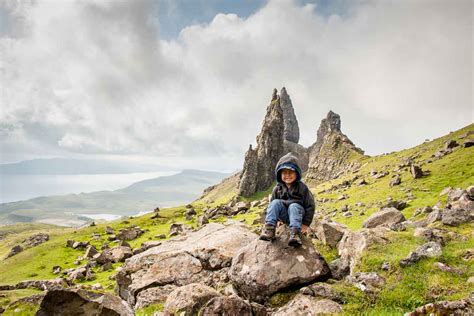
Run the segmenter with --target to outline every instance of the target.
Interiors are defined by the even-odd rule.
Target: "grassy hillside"
[[[432,206],[439,202],[445,203],[447,197],[438,195],[447,186],[464,188],[474,184],[474,148],[456,147],[451,154],[428,163],[432,155],[444,146],[445,141],[453,139],[462,144],[461,135],[474,130],[474,124],[445,136],[409,149],[374,157],[360,157],[361,168],[354,174],[348,174],[340,178],[310,187],[316,198],[327,202],[317,202],[317,219],[328,216],[337,210],[333,219],[348,226],[352,230],[360,229],[364,220],[381,207],[388,199],[408,201],[408,205],[402,212],[408,220],[418,207]],[[377,315],[400,315],[426,303],[443,300],[452,300],[467,297],[474,289],[473,284],[465,281],[474,274],[474,262],[461,259],[466,250],[474,250],[473,224],[465,224],[457,227],[442,227],[451,231],[453,237],[443,249],[442,258],[423,260],[409,267],[403,268],[398,265],[399,261],[424,242],[421,238],[414,237],[412,228],[402,232],[391,232],[389,244],[370,247],[356,270],[376,272],[387,280],[385,288],[376,296],[366,294],[344,282],[335,282],[334,286],[344,298],[344,313],[348,315],[360,314]],[[69,228],[57,228],[33,225],[29,226],[18,225],[10,228],[2,227],[0,233],[7,231],[0,245],[0,258],[4,257],[11,247],[36,231],[47,231],[51,236],[50,241],[37,247],[29,249],[15,256],[0,262],[0,284],[12,284],[27,279],[50,279],[56,277],[50,270],[57,264],[64,268],[75,267],[74,261],[84,252],[65,247],[66,240],[89,241],[98,247],[106,242],[105,223],[95,226],[77,230]],[[196,222],[184,220],[184,206],[162,210],[163,218],[152,220],[149,215],[117,221],[107,224],[115,229],[136,225],[148,231],[139,238],[129,243],[136,248],[144,241],[156,239],[156,235],[168,233],[169,225],[174,222],[182,222],[195,227]],[[226,203],[236,195],[237,175],[224,181],[207,195],[193,203],[198,213],[202,213],[203,208]],[[407,167],[400,170],[402,182],[399,186],[390,187],[389,182],[394,171],[407,158],[411,158],[431,174],[419,179],[413,179]],[[86,286],[100,282],[106,291],[114,291],[115,281],[108,279],[115,272],[95,270],[96,280],[81,283]],[[259,226],[253,223],[259,216],[262,208],[252,208],[248,213],[235,215],[234,220],[244,220],[251,229]],[[347,189],[327,190],[356,175],[365,179],[368,184],[360,186],[354,185]],[[336,251],[315,241],[315,245],[328,261],[336,258]],[[12,291],[5,297],[0,299],[0,306],[18,297],[30,295],[32,291]],[[283,304],[296,293],[290,292],[276,295],[271,301],[276,305]],[[459,274],[443,272],[433,265],[436,260],[459,270]],[[369,175],[372,170],[391,172],[386,176],[377,180]],[[340,211],[342,205],[348,205],[352,217],[344,217]],[[269,191],[259,192],[246,200],[263,199]],[[153,309],[159,310],[160,306],[152,306],[138,314],[152,314]],[[383,262],[389,262],[391,267],[388,271],[380,269]],[[340,200],[336,199],[344,193],[348,199]],[[93,233],[101,235],[97,240],[92,238]],[[355,206],[360,201],[366,206]],[[425,215],[420,215],[415,219],[421,219]],[[215,221],[226,221],[225,217]],[[433,226],[442,226],[438,222]]]

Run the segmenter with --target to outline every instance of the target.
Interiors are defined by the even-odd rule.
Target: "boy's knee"
[[[290,204],[288,208],[289,212],[295,212],[299,214],[303,214],[304,210],[304,209],[300,204],[296,203],[291,203],[293,204]]]

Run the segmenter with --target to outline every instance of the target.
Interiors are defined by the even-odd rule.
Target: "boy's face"
[[[281,177],[283,182],[288,185],[292,184],[295,181],[297,176],[295,171],[293,170],[287,169],[283,169],[281,173]]]

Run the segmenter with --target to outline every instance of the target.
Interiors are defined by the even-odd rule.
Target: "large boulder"
[[[377,212],[373,214],[363,222],[363,228],[372,228],[383,225],[387,226],[391,224],[395,224],[400,223],[406,220],[402,213],[394,207],[390,207],[388,208],[384,208]]]
[[[298,315],[303,315],[308,316],[325,314],[323,315],[332,314],[336,314],[340,313],[344,310],[341,305],[331,300],[327,299],[317,299],[311,296],[300,294],[298,294],[288,303],[279,309],[275,313],[271,314],[275,316]]]
[[[303,243],[301,247],[295,248],[288,246],[289,234],[289,228],[285,225],[280,225],[277,230],[277,239],[272,242],[269,242],[256,239],[239,250],[232,261],[232,265],[229,271],[229,276],[232,282],[243,296],[255,301],[262,301],[272,294],[282,289],[295,285],[302,284],[319,280],[324,280],[330,277],[330,270],[324,258],[315,250],[311,240],[303,237]]]
[[[79,289],[60,289],[48,291],[45,295],[36,314],[38,316],[61,315],[70,315],[72,316],[87,315],[114,316],[112,315],[123,316],[134,315],[133,311],[127,303],[116,296],[109,294],[94,293]]]
[[[135,304],[137,295],[142,291],[150,288],[162,286],[166,284],[177,286],[182,286],[192,283],[199,283],[207,285],[226,281],[227,272],[232,260],[238,249],[256,239],[257,235],[240,225],[235,224],[228,226],[216,223],[210,223],[196,231],[165,241],[160,245],[127,259],[121,270],[116,277],[119,295],[133,305]]]
[[[187,285],[177,288],[169,294],[169,295],[164,306],[164,310],[165,314],[178,315],[196,315],[203,305],[213,298],[220,295],[216,290],[208,286],[197,283],[192,283]]]

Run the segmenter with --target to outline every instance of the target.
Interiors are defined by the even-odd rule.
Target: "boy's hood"
[[[302,174],[301,169],[299,166],[299,162],[297,156],[291,152],[290,152],[280,158],[277,164],[275,171],[276,181],[280,183],[283,183],[281,179],[281,170],[286,168],[287,167],[291,168],[295,170],[297,174],[297,177],[296,182],[300,181],[301,179]]]

